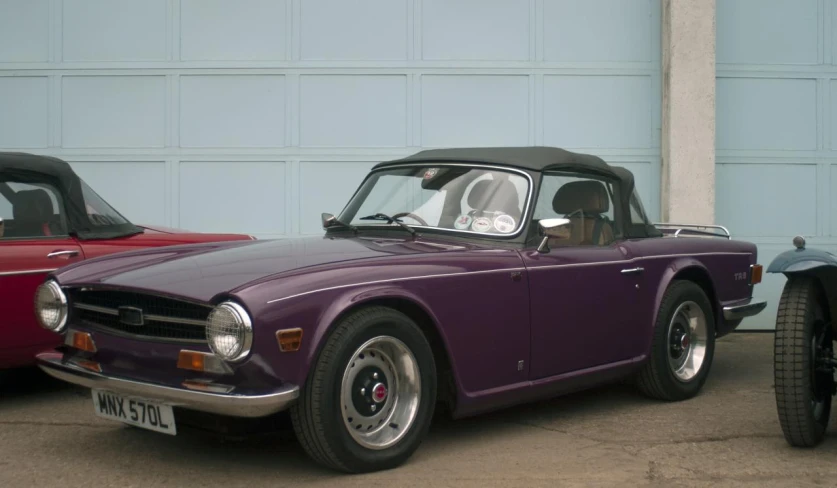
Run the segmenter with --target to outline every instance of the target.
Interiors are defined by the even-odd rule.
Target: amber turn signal
[[[180,350],[178,357],[177,367],[181,369],[221,374],[231,374],[232,370],[220,359],[213,354],[195,351]]]
[[[763,270],[763,266],[759,264],[752,265],[751,274],[751,284],[753,285],[761,283],[762,279]]]
[[[300,350],[303,332],[301,328],[296,328],[292,329],[279,330],[276,334],[279,346],[281,352],[294,352]]]
[[[67,345],[86,352],[95,353],[97,349],[90,333],[71,330],[66,336],[65,343]]]

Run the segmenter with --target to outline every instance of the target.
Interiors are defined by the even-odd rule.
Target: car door
[[[637,299],[641,286],[641,268],[635,265],[629,249],[620,243],[612,196],[613,185],[606,181],[570,173],[546,173],[543,178],[535,211],[535,221],[546,218],[569,218],[573,226],[565,239],[549,239],[549,251],[537,250],[541,238],[533,238],[521,254],[528,272],[530,293],[531,327],[531,379],[545,378],[630,359],[638,354],[640,340]]]
[[[68,235],[62,201],[57,190],[49,184],[29,181],[25,183],[6,180],[0,182],[0,216],[3,220],[3,232],[0,236],[0,294],[3,298],[2,317],[0,321],[0,336],[4,340],[0,344],[0,352],[19,349],[23,349],[55,341],[59,336],[40,327],[35,320],[33,302],[35,290],[50,271],[84,259],[83,251],[74,238]]]

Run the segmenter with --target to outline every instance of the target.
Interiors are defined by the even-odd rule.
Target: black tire
[[[386,307],[375,306],[358,310],[342,319],[331,331],[314,364],[298,401],[291,409],[291,416],[297,438],[309,456],[324,466],[343,472],[358,473],[391,469],[404,463],[416,450],[427,434],[436,402],[436,368],[431,346],[419,327],[404,314]],[[414,420],[400,439],[392,445],[381,449],[371,449],[356,441],[345,424],[341,404],[341,387],[344,374],[357,349],[370,340],[380,336],[387,336],[397,339],[412,353],[419,371],[420,391],[419,403]]]
[[[808,277],[789,277],[783,290],[778,307],[774,345],[774,371],[775,393],[780,424],[786,441],[794,447],[813,447],[824,439],[830,416],[833,382],[833,373],[818,373],[816,377],[814,371],[814,352],[811,342],[822,338],[829,349],[833,348],[831,330],[824,318],[824,311],[817,286],[813,279]],[[820,405],[816,412],[813,403],[816,399]]]
[[[654,326],[650,356],[637,375],[636,382],[640,391],[651,398],[668,401],[680,401],[694,397],[702,388],[709,374],[715,350],[715,318],[712,306],[706,294],[700,286],[691,281],[675,280],[670,285],[663,297],[656,322]],[[669,357],[672,351],[669,341],[669,327],[680,306],[690,302],[697,305],[705,320],[705,351],[702,363],[694,376],[685,380],[677,377],[669,361]]]

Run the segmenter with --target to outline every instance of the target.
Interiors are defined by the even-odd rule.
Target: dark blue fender
[[[808,276],[816,280],[819,285],[821,298],[826,302],[830,317],[837,317],[837,256],[829,252],[818,249],[812,249],[806,248],[803,239],[797,238],[794,243],[797,249],[784,252],[775,257],[767,269],[767,273],[783,273],[790,279],[796,276]],[[834,330],[837,334],[837,321],[833,321]]]
[[[829,252],[817,249],[802,248],[784,252],[775,257],[766,270],[769,273],[780,273],[789,274],[812,271],[818,268],[827,268],[829,267],[837,269],[837,256]]]

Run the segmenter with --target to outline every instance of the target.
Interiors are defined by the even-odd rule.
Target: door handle
[[[641,267],[637,267],[635,268],[625,269],[621,270],[622,275],[623,274],[635,274],[642,273],[645,269]]]
[[[49,259],[55,258],[61,256],[76,256],[80,253],[76,250],[63,250],[59,251],[55,251],[48,254],[47,253],[47,258],[51,258]]]

